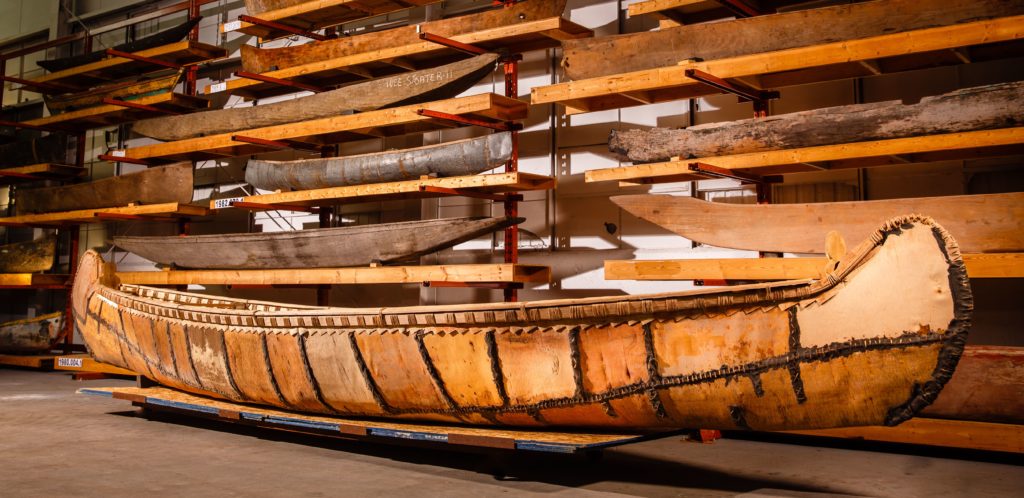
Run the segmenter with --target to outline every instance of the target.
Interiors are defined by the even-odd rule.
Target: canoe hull
[[[60,336],[64,326],[64,313],[59,312],[30,319],[22,320],[0,324],[0,352],[11,353],[28,353],[48,351],[54,344]]]
[[[0,167],[13,167],[49,163],[68,163],[68,136],[62,133],[52,133],[44,137],[38,139],[24,140],[0,145]]]
[[[57,114],[68,111],[100,105],[105,98],[128,100],[141,97],[169,92],[174,88],[184,71],[180,70],[176,74],[140,81],[136,81],[99,86],[82,92],[54,95],[44,95],[44,101],[51,114]]]
[[[191,163],[183,162],[166,166],[151,168],[133,173],[106,178],[92,182],[56,187],[29,189],[19,189],[16,193],[16,200],[19,214],[40,213],[124,206],[132,204],[188,203],[192,200],[193,190],[193,172]]]
[[[332,158],[321,158],[292,161],[266,161],[250,159],[246,168],[245,181],[262,190],[301,190],[410,180],[429,175],[444,177],[474,175],[503,165],[510,159],[512,150],[511,134],[506,131],[477,138],[424,147],[379,153]]]
[[[202,17],[197,17],[179,25],[138,40],[118,45],[112,48],[123,52],[132,53],[177,42],[185,38],[192,29],[198,24]],[[55,72],[102,60],[107,57],[105,49],[89,53],[49,60],[36,61],[39,66],[51,72]]]
[[[772,252],[805,253],[825,253],[827,232],[836,231],[848,242],[862,240],[872,232],[879,222],[901,213],[928,213],[958,239],[962,251],[973,253],[998,252],[1018,252],[1024,250],[1024,193],[1010,193],[883,200],[800,204],[749,205],[716,203],[685,197],[661,195],[630,195],[613,197],[612,201],[635,216],[663,227],[693,241],[723,248]]]
[[[56,237],[52,234],[39,239],[0,246],[0,273],[35,273],[49,270],[53,265],[56,249]]]
[[[365,266],[375,262],[388,263],[412,258],[438,251],[521,222],[521,219],[487,218],[455,218],[447,219],[271,233],[212,235],[181,237],[114,237],[114,245],[160,264],[182,268],[205,269],[247,269],[314,268]]]
[[[243,301],[118,284],[113,268],[92,251],[83,255],[73,293],[75,320],[96,359],[137,371],[162,384],[194,393],[302,411],[489,425],[657,428],[669,427],[746,428],[772,430],[900,423],[933,401],[955,368],[969,325],[972,302],[964,267],[954,240],[925,217],[905,217],[892,220],[842,262],[828,279],[675,294],[433,307],[354,309],[305,307]]]

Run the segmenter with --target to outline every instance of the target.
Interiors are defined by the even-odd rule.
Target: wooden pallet
[[[290,140],[312,144],[326,144],[434,130],[462,126],[451,122],[420,115],[417,111],[424,109],[446,113],[493,123],[520,120],[528,115],[528,105],[521,101],[491,93],[481,94],[420,104],[285,124],[137,147],[115,152],[129,158],[168,162],[225,158],[268,151],[267,147],[234,140],[235,136],[275,141]]]
[[[59,85],[84,89],[115,80],[168,69],[163,66],[141,61],[119,57],[108,57],[103,60],[47,74],[31,80],[36,83]],[[198,64],[226,57],[227,53],[225,49],[212,45],[190,41],[183,41],[137,52],[133,55],[179,64],[184,66]]]
[[[821,276],[828,263],[826,258],[810,257],[802,258],[750,258],[716,259],[640,260],[608,260],[604,262],[605,280],[727,280],[760,281],[813,279]],[[963,258],[970,278],[1024,278],[1024,253],[988,253],[984,254],[964,254]]]
[[[71,179],[83,175],[87,170],[86,168],[63,164],[51,163],[42,163],[31,165],[0,169],[0,184],[7,184],[22,181],[47,180],[58,180]]]
[[[27,121],[26,124],[35,126],[52,127],[81,131],[121,124],[147,118],[157,117],[171,113],[182,114],[208,108],[211,104],[206,98],[190,96],[171,92],[166,92],[160,94],[142,97],[128,101],[129,103],[156,108],[166,112],[109,104],[103,104],[83,109],[71,111]]]
[[[13,274],[11,273],[0,273],[0,289],[33,289],[56,288],[64,288],[68,281],[70,275],[54,274],[26,273]]]
[[[97,361],[93,359],[87,354],[76,354],[72,355],[64,355],[55,357],[54,369],[79,373],[96,373],[122,376],[137,377],[138,374],[129,370],[118,367]]]
[[[573,114],[634,106],[718,94],[718,90],[685,75],[687,69],[696,69],[727,80],[731,79],[758,89],[769,89],[816,82],[863,77],[922,68],[1015,57],[1024,52],[1024,15],[938,27],[792,49],[701,62],[683,61],[679,65],[575,81],[534,88],[532,94],[532,104],[557,103],[563,105],[567,114]]]
[[[109,208],[89,209],[61,212],[37,214],[30,214],[4,218],[0,218],[0,226],[50,227],[94,223],[100,223],[125,219],[144,219],[152,221],[171,220],[182,217],[196,217],[207,216],[210,212],[206,207],[187,204],[171,203],[140,205]]]
[[[391,0],[313,0],[262,13],[253,16],[265,21],[270,21],[306,31],[315,31],[319,29],[405,9],[415,6],[438,2],[441,0],[420,0],[408,2],[395,2]],[[259,37],[263,42],[286,36],[291,36],[289,32],[262,25],[254,24],[238,20],[221,25],[221,33],[238,32]]]
[[[125,400],[144,408],[274,429],[378,442],[400,443],[404,441],[415,441],[462,446],[471,446],[513,450],[564,453],[575,453],[596,450],[678,434],[678,432],[646,433],[584,433],[483,428],[449,425],[407,423],[310,415],[209,399],[161,387],[138,388],[132,387],[79,389],[77,393]]]
[[[0,354],[0,366],[10,366],[43,370],[52,370],[54,366],[55,356],[47,354],[41,355],[24,355]]]
[[[976,450],[1024,453],[1024,426],[1018,425],[921,418],[914,418],[896,427],[860,427],[805,431],[791,431],[783,433],[810,436],[935,446]]]
[[[372,51],[263,73],[264,76],[326,87],[363,79],[367,75],[375,77],[433,67],[462,59],[465,55],[432,42],[424,41],[419,43],[389,49]],[[544,19],[452,37],[456,41],[473,44],[489,50],[506,49],[514,53],[558,47],[561,40],[594,36],[592,31],[560,17],[553,17]],[[248,79],[236,79],[207,86],[204,93],[226,92],[253,99],[285,94],[294,93],[294,88]]]
[[[628,185],[700,180],[708,178],[691,172],[688,165],[698,162],[741,173],[762,175],[879,166],[1016,154],[1024,152],[1024,127],[1009,128],[861,142],[691,159],[678,159],[667,162],[643,164],[591,170],[585,173],[585,180],[589,182],[618,181]]]

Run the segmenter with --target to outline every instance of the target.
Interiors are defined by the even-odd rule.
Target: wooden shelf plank
[[[402,61],[418,68],[433,67],[465,57],[451,49],[432,42],[425,41],[388,49],[365,52],[263,73],[264,76],[301,82],[325,87],[363,79],[355,74],[369,72],[380,76],[411,70],[394,65],[394,61]],[[593,31],[559,17],[552,17],[529,22],[500,27],[452,37],[456,41],[473,44],[489,50],[506,49],[513,53],[557,47],[562,39],[579,38],[593,36]],[[290,93],[294,93],[294,89],[242,78],[206,86],[204,93],[228,92],[250,98],[259,98]]]
[[[301,191],[283,192],[245,197],[237,200],[249,203],[271,205],[313,206],[343,203],[354,203],[416,198],[432,198],[447,195],[434,192],[422,191],[421,187],[438,187],[485,194],[498,194],[510,192],[554,189],[556,181],[553,177],[520,172],[423,179],[384,183],[338,187]],[[217,208],[217,201],[211,201],[211,209]]]
[[[895,427],[861,427],[800,431],[788,431],[783,433],[812,436],[865,440],[871,441],[914,444],[969,449],[1018,453],[1024,452],[1024,426],[1018,425],[921,418],[915,418]]]
[[[312,0],[298,4],[264,12],[253,16],[265,21],[272,21],[299,29],[310,31],[402,10],[415,6],[436,3],[442,0],[417,0],[405,2],[395,2],[391,0]],[[241,21],[235,21],[221,25],[221,33],[237,32],[260,37],[263,42],[290,35],[291,33]]]
[[[296,123],[285,124],[131,148],[123,151],[125,157],[140,159],[157,159],[168,162],[216,158],[265,152],[267,148],[233,140],[236,135],[266,140],[295,140],[310,143],[338,143],[348,140],[365,139],[366,135],[353,132],[373,129],[375,134],[386,136],[453,127],[451,122],[440,122],[432,118],[418,114],[419,110],[426,109],[493,122],[515,121],[525,118],[528,113],[528,106],[525,102],[491,93],[469,96],[419,104],[346,115],[342,115]]]
[[[606,260],[604,266],[606,280],[794,280],[818,278],[826,268],[827,262],[826,258],[808,257],[804,258],[749,258],[715,259],[645,260]],[[969,277],[974,278],[1024,278],[1024,253],[963,254]]]
[[[1024,144],[1024,127],[999,129],[830,145],[793,149],[690,159],[680,159],[668,162],[644,164],[592,170],[585,172],[586,182],[617,181],[633,183],[658,183],[680,181],[694,176],[687,166],[696,161],[727,169],[750,173],[767,174],[897,164],[1020,153]]]
[[[76,224],[102,223],[104,214],[114,215],[151,217],[155,220],[170,219],[177,217],[200,217],[210,214],[209,208],[188,204],[172,203],[91,209],[62,212],[23,215],[19,216],[0,218],[0,226],[56,226]]]
[[[87,354],[76,354],[72,355],[64,355],[55,357],[54,369],[84,373],[100,373],[136,377],[138,374],[132,371],[97,361],[93,359]]]
[[[853,78],[939,65],[963,64],[962,57],[941,57],[935,54],[951,54],[956,49],[1024,40],[1024,15],[924,29],[799,48],[700,62],[683,62],[679,65],[575,81],[534,88],[532,92],[532,104],[557,103],[564,105],[567,114],[613,109],[715,94],[720,92],[686,76],[686,69],[697,69],[724,79],[736,78],[765,89],[832,80]],[[1023,48],[1018,43],[1011,46],[995,46],[1000,50],[986,50],[985,57],[975,57],[976,60],[1012,57],[1020,54]],[[645,102],[640,102],[628,94],[645,91]]]
[[[0,354],[0,365],[7,366],[13,366],[27,368],[32,368],[44,370],[49,370],[53,369],[55,356],[51,355],[24,355]]]
[[[35,119],[25,122],[30,125],[41,126],[53,126],[78,130],[87,130],[130,122],[151,117],[157,117],[164,114],[133,108],[108,104],[102,104],[96,106]],[[210,107],[210,102],[206,98],[190,96],[169,92],[143,97],[129,101],[135,104],[145,105],[180,113],[187,113]]]
[[[167,69],[165,67],[121,57],[108,57],[99,61],[47,74],[31,80],[38,83],[60,84],[84,88],[130,76],[134,76]],[[225,49],[212,45],[189,41],[183,41],[137,52],[133,55],[186,65],[194,65],[226,57],[227,53]]]
[[[358,267],[346,268],[259,270],[202,270],[118,272],[117,276],[122,284],[153,286],[186,285],[290,286],[295,285],[363,284],[421,284],[425,282],[463,282],[482,283],[505,282],[530,283],[548,283],[550,279],[550,268],[545,266],[509,264],[492,264]]]
[[[23,274],[6,274],[0,273],[0,288],[5,288],[9,289],[18,288],[28,289],[37,288],[64,288],[68,281],[70,275],[62,274],[31,274],[27,273]]]
[[[87,170],[86,168],[63,164],[51,163],[42,163],[31,165],[0,169],[0,184],[6,184],[21,181],[30,181],[44,179],[50,179],[54,180],[75,178],[84,174]]]

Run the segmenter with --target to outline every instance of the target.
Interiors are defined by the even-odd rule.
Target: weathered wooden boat
[[[284,161],[249,160],[245,172],[246,182],[262,190],[303,190],[341,186],[369,184],[415,179],[428,175],[435,175],[440,177],[472,175],[504,165],[510,159],[512,150],[511,133],[501,132],[482,137],[422,147],[353,156]]]
[[[131,42],[120,44],[112,48],[118,51],[132,53],[177,42],[185,38],[192,29],[198,24],[202,17],[197,17],[179,25]],[[53,59],[36,61],[39,66],[51,72],[55,72],[102,60],[107,57],[106,50],[109,46],[102,49],[88,53]]]
[[[1006,16],[1024,14],[1024,0],[877,0],[710,23],[695,24],[661,30],[591,38],[563,40],[563,68],[568,79],[577,80],[677,65],[681,61],[692,59],[712,60],[869,37]]]
[[[1020,424],[1024,423],[1024,348],[999,346],[967,346],[952,378],[936,401],[922,412],[923,417],[978,421],[982,422]]]
[[[182,268],[205,269],[257,269],[318,268],[364,266],[373,263],[390,263],[429,254],[519,223],[524,219],[467,217],[268,233],[253,233],[158,237],[113,237],[114,245],[160,264]]]
[[[0,166],[7,167],[12,167],[46,163],[66,163],[68,154],[68,135],[61,133],[52,133],[42,138],[18,141],[0,145]]]
[[[98,86],[84,91],[52,95],[44,95],[44,101],[51,114],[57,114],[67,111],[86,108],[102,104],[105,98],[127,100],[169,92],[173,90],[183,73],[182,69],[174,73],[154,78],[119,82]]]
[[[0,324],[0,352],[11,353],[24,353],[41,352],[49,350],[61,336],[64,324],[64,313],[58,312],[33,318],[8,322]]]
[[[658,428],[666,427],[745,428],[772,430],[901,423],[932,402],[954,371],[970,325],[973,298],[958,247],[946,231],[926,217],[913,215],[892,219],[838,263],[827,278],[681,293],[510,303],[359,309],[297,306],[232,299],[119,284],[115,267],[92,250],[82,256],[72,293],[74,317],[93,357],[132,370],[167,386],[199,394],[302,411],[493,425]]]
[[[1012,82],[963,89],[921,99],[918,103],[906,105],[899,101],[849,105],[728,122],[712,123],[680,129],[659,128],[611,131],[608,149],[633,162],[666,161],[676,157],[695,158],[867,141],[1014,127],[1024,125],[1024,82]]]
[[[366,111],[383,108],[414,104],[453,97],[468,89],[493,71],[498,58],[498,54],[485,54],[434,68],[373,80],[299,98],[270,104],[208,111],[190,114],[160,117],[136,122],[133,126],[134,133],[162,140],[176,140],[309,120],[338,115],[348,111]]]
[[[34,240],[9,244],[0,246],[0,273],[34,273],[49,270],[53,265],[56,248],[56,236],[51,234]]]
[[[872,232],[879,222],[901,213],[928,213],[956,237],[963,251],[973,253],[998,252],[1016,252],[1024,250],[1024,193],[1009,193],[861,201],[795,204],[732,204],[709,202],[689,197],[641,194],[611,197],[613,202],[635,216],[661,226],[690,240],[718,247],[771,252],[806,253],[826,253],[825,239],[829,231],[837,231],[845,241],[861,240]]]
[[[19,214],[39,213],[124,206],[132,204],[187,203],[192,200],[193,188],[193,171],[191,162],[182,162],[88,182],[63,186],[31,189],[18,189],[15,194],[16,205]]]
[[[504,27],[562,15],[567,0],[550,0],[546,1],[529,1],[516,4],[512,7],[496,9],[480,13],[427,22],[413,26],[407,26],[353,36],[279,48],[263,49],[248,45],[241,46],[242,65],[245,71],[258,73],[287,68],[344,56],[421,43],[419,36],[420,31],[446,37],[450,37],[495,28]]]

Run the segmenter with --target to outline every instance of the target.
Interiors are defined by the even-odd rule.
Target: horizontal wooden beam
[[[0,218],[0,226],[46,226],[70,224],[100,223],[104,221],[100,216],[104,214],[153,217],[158,220],[160,217],[207,216],[210,212],[206,207],[187,204],[173,203],[129,206],[109,208],[89,209],[61,212],[23,215],[11,217]]]
[[[31,81],[38,83],[65,83],[74,84],[82,80],[92,82],[101,77],[104,72],[113,70],[126,71],[130,68],[139,68],[141,72],[149,72],[163,68],[151,64],[121,57],[108,57],[102,60],[47,74]],[[225,57],[227,53],[225,49],[212,45],[189,41],[183,41],[136,52],[133,55],[145,58],[174,62],[183,65],[193,65]]]
[[[693,176],[688,166],[696,160],[724,169],[753,171],[784,166],[797,166],[821,162],[890,157],[896,155],[977,150],[984,152],[985,147],[997,150],[1001,147],[1024,144],[1024,127],[998,129],[851,143],[721,156],[706,157],[592,170],[585,172],[586,182],[619,181],[646,183],[672,182],[685,175]]]
[[[31,120],[26,124],[43,126],[52,125],[57,125],[85,130],[95,127],[103,127],[150,117],[157,117],[165,114],[158,112],[148,112],[144,110],[112,104],[103,104]],[[207,99],[168,92],[142,97],[127,102],[134,104],[154,107],[170,111],[175,110],[188,112],[207,108],[211,105]]]
[[[769,75],[895,57],[1015,40],[1024,39],[1024,15],[916,30],[872,37],[701,62],[683,61],[679,65],[575,81],[533,88],[532,104],[561,103],[569,114],[641,105],[636,100],[622,95],[633,92],[645,92],[655,103],[718,93],[684,74],[687,69],[696,69],[724,79]],[[770,85],[777,86],[841,79],[868,74],[831,73],[819,71],[809,80],[779,78]]]
[[[757,281],[796,280],[818,278],[824,273],[827,263],[826,258],[810,257],[796,258],[750,258],[651,260],[606,260],[604,266],[606,280],[740,280]],[[963,254],[969,277],[974,278],[1024,278],[1024,253]]]
[[[21,179],[66,179],[80,176],[86,172],[87,168],[63,164],[47,163],[0,169],[0,184],[7,183]]]
[[[51,355],[20,355],[0,354],[0,365],[49,370],[53,368],[55,356]]]
[[[691,9],[694,11],[705,10],[709,8],[721,7],[718,3],[708,0],[646,0],[629,5],[627,9],[629,16],[636,16],[657,13],[670,10],[681,9]]]
[[[968,449],[1017,453],[1024,453],[1024,425],[1003,424],[965,421],[918,418],[914,418],[895,427],[858,427],[818,430],[788,431],[783,433],[801,435],[923,445]]]
[[[262,12],[253,16],[265,21],[269,21],[289,25],[303,26],[304,30],[314,30],[347,22],[351,22],[416,6],[439,2],[441,0],[418,0],[406,2],[396,2],[388,0],[311,0],[277,9]],[[221,25],[221,33],[238,32],[260,37],[264,40],[270,40],[291,34],[274,28],[240,20]]]
[[[46,288],[61,287],[65,286],[69,278],[69,275],[55,274],[32,274],[28,273],[14,274],[6,274],[0,273],[0,288]]]
[[[451,195],[424,187],[435,187],[441,189],[451,189],[466,193],[485,194],[497,194],[520,191],[547,190],[554,188],[557,182],[553,177],[520,172],[505,173],[438,178],[431,178],[394,182],[327,188],[303,191],[283,192],[245,197],[240,202],[264,205],[283,206],[311,206],[328,204],[365,202],[411,198],[431,198]],[[211,201],[211,208],[223,207],[216,205],[216,201]]]
[[[206,270],[172,271],[120,272],[116,274],[122,284],[154,286],[175,285],[230,285],[251,286],[361,284],[421,284],[425,282],[501,282],[546,283],[550,281],[550,268],[543,266],[508,264],[445,265],[425,266],[393,266],[315,269],[249,270]]]
[[[76,354],[70,355],[56,356],[54,363],[54,369],[59,370],[89,373],[100,373],[127,376],[137,376],[138,374],[132,371],[97,361],[93,359],[87,354]]]

